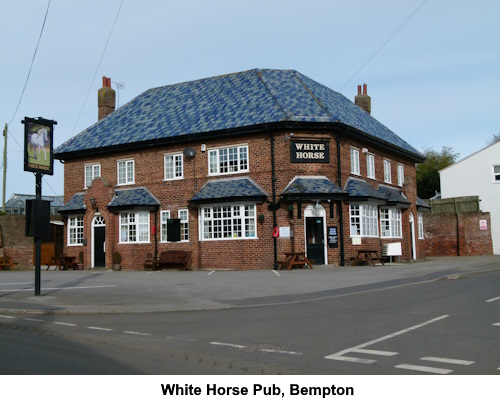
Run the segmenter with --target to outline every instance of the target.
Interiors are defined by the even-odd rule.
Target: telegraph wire
[[[38,40],[33,56],[29,70],[23,89],[18,103],[12,118],[9,123],[9,127],[11,125],[16,115],[21,103],[26,88],[28,83],[38,49],[41,40],[48,14],[51,2],[51,0],[48,1],[48,2],[46,11],[41,30],[39,36]]]
[[[90,84],[89,88],[78,116],[73,129],[71,135],[74,135],[75,130],[80,118],[89,95],[91,91],[96,77],[102,61],[115,26],[124,2],[124,0],[121,0],[121,2],[115,18],[109,34],[102,53],[96,69],[93,77]]]
[[[339,90],[340,92],[366,67],[371,61],[392,39],[408,22],[419,10],[428,0],[424,0],[413,12],[393,33],[370,57],[356,72]]]

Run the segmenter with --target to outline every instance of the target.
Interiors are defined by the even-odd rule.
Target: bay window
[[[255,204],[227,204],[208,207],[202,207],[200,210],[200,223],[202,228],[200,234],[200,240],[206,240],[237,239],[247,239],[256,238],[256,209]]]
[[[385,208],[380,210],[381,237],[386,238],[402,238],[402,231],[401,210],[393,208]]]
[[[149,212],[132,212],[128,213],[120,213],[120,243],[145,243],[149,242],[149,224],[150,226]]]
[[[366,204],[350,204],[350,236],[353,237],[357,236],[368,237],[378,237],[378,209],[376,205]]]

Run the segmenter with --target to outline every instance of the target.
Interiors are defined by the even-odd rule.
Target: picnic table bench
[[[66,270],[69,268],[73,268],[75,271],[77,268],[76,257],[74,256],[59,256],[55,257],[52,257],[50,262],[48,263],[47,264],[47,271],[51,265],[55,265],[57,269],[62,270]]]
[[[16,263],[12,261],[11,260],[9,257],[7,257],[3,256],[5,257],[0,257],[0,269],[2,270],[13,269]]]
[[[159,269],[164,267],[168,267],[170,265],[176,265],[179,271],[188,270],[191,268],[191,252],[188,251],[174,250],[167,251],[161,252],[159,258],[157,262],[157,268]]]
[[[288,271],[294,266],[302,266],[307,265],[311,269],[313,269],[312,263],[308,259],[305,254],[305,252],[285,252],[285,260],[279,260],[278,263],[280,266],[280,270],[286,267]]]
[[[352,260],[351,266],[360,265],[364,265],[368,264],[375,265],[376,260],[377,261],[384,265],[384,259],[378,255],[378,250],[372,249],[363,249],[357,251],[357,254]]]

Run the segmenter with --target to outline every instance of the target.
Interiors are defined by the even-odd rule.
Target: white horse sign
[[[50,120],[46,120],[41,118],[25,118],[23,122],[25,125],[25,149],[24,153],[25,157],[24,162],[24,171],[38,172],[51,175],[53,174],[53,126],[55,122]]]

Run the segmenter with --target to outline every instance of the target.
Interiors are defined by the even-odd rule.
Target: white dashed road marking
[[[90,329],[95,330],[106,331],[112,331],[114,330],[109,328],[97,327],[91,326],[87,328]]]
[[[424,372],[438,374],[448,374],[452,372],[453,370],[438,368],[406,364],[401,364],[394,367],[396,368],[410,370]]]
[[[428,361],[446,363],[450,364],[463,365],[468,366],[466,365],[471,365],[475,363],[474,361],[470,361],[457,359],[442,358],[436,357],[424,357],[420,360]]]
[[[218,342],[211,342],[209,343],[213,345],[226,346],[241,349],[245,348],[245,346],[234,344]]]
[[[60,322],[54,322],[54,324],[63,326],[67,326],[74,327],[78,325],[76,324],[70,323]]]
[[[498,297],[492,298],[485,301],[485,302],[490,303],[495,301],[500,300],[500,296]]]
[[[147,333],[132,331],[125,331],[122,333],[128,334],[144,336],[149,336],[152,334]]]

